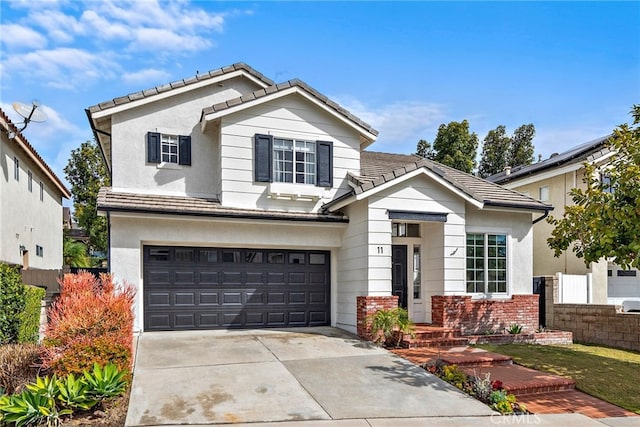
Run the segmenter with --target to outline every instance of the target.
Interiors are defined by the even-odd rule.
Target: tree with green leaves
[[[437,135],[432,145],[422,139],[418,144],[418,154],[422,151],[428,154],[426,157],[446,165],[467,173],[472,173],[476,166],[476,156],[478,144],[478,138],[476,134],[469,132],[469,124],[466,119],[461,122],[457,122],[453,121],[448,124],[440,124]]]
[[[430,143],[423,139],[420,139],[417,144],[416,155],[432,160],[434,159],[435,155],[433,148]]]
[[[603,258],[610,258],[616,264],[624,268],[640,268],[640,105],[634,105],[632,111],[633,125],[623,124],[616,128],[606,144],[613,154],[605,165],[585,163],[584,189],[575,188],[570,191],[574,205],[566,207],[562,218],[549,217],[546,221],[555,226],[551,236],[547,241],[557,257],[571,246],[574,253],[588,265]]]
[[[495,130],[490,130],[484,139],[481,158],[479,166],[479,176],[485,178],[496,173],[503,171],[507,165],[507,156],[511,143],[511,138],[506,135],[506,129],[504,125],[500,125]]]
[[[507,166],[513,167],[523,165],[528,165],[532,163],[534,159],[534,153],[533,138],[535,135],[535,128],[533,124],[523,124],[515,130],[511,138],[507,161]]]
[[[64,264],[72,267],[87,268],[92,267],[92,261],[88,254],[86,245],[82,243],[65,236],[63,242],[63,256]]]
[[[91,141],[85,141],[79,148],[72,151],[69,161],[64,170],[67,180],[70,184],[74,205],[74,216],[79,226],[85,230],[89,236],[89,246],[95,250],[105,252],[107,248],[107,231],[106,218],[97,215],[97,198],[100,187],[111,185],[109,175],[98,145]]]

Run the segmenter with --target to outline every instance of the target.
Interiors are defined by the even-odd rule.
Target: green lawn
[[[570,346],[557,346],[510,344],[508,345],[478,345],[480,348],[512,357],[515,363],[538,370],[572,378],[576,381],[576,388],[584,392],[634,412],[640,414],[640,353],[597,346],[575,344]]]

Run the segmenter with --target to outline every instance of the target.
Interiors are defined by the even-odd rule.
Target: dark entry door
[[[400,307],[407,309],[408,304],[407,303],[407,245],[392,245],[392,294],[398,296],[399,300],[398,302]]]

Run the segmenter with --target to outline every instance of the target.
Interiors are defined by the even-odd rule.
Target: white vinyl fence
[[[593,302],[592,289],[592,274],[590,273],[583,275],[570,275],[557,272],[558,284],[558,291],[559,303],[565,303],[584,304]]]

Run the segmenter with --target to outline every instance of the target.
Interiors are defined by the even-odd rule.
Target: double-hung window
[[[494,234],[468,233],[466,241],[466,291],[470,293],[507,293],[507,236],[504,234]]]
[[[316,146],[315,142],[311,141],[289,139],[273,138],[273,178],[274,182],[283,182],[315,185],[316,181]]]
[[[191,137],[186,135],[175,135],[156,132],[148,132],[146,137],[147,143],[147,162],[152,163],[169,163],[181,165],[191,165]]]
[[[256,182],[307,184],[322,187],[331,187],[333,183],[333,161],[332,157],[333,145],[331,141],[312,141],[301,139],[275,137],[271,135],[256,134],[254,141],[254,173]]]

